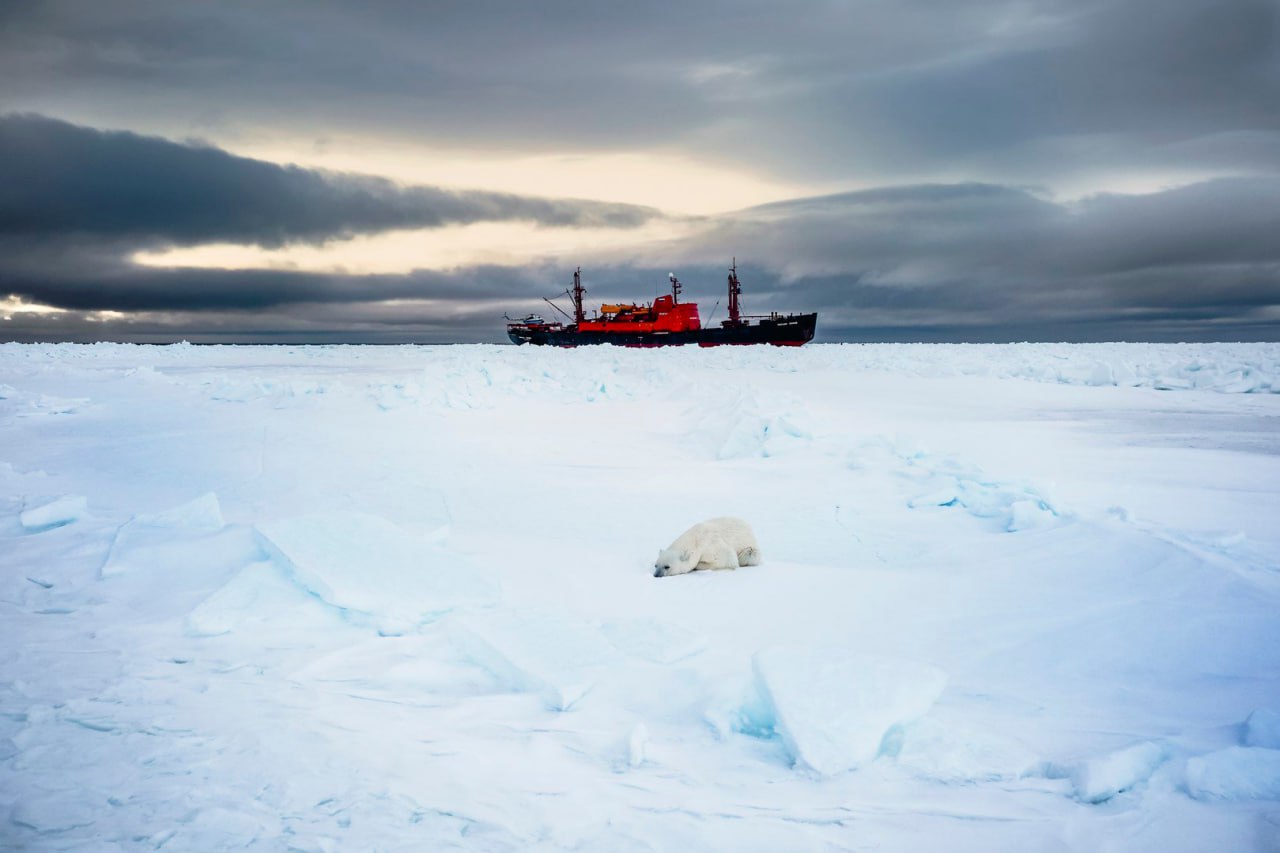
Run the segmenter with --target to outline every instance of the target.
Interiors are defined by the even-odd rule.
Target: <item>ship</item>
[[[603,304],[593,317],[586,318],[583,301],[586,291],[581,282],[581,267],[574,271],[572,290],[568,290],[574,312],[571,316],[550,300],[545,300],[569,322],[549,321],[539,314],[531,314],[516,320],[508,319],[507,334],[512,343],[570,347],[607,344],[634,347],[656,347],[694,344],[704,346],[768,344],[778,346],[800,346],[812,340],[816,331],[817,313],[750,315],[742,313],[740,304],[741,284],[737,275],[735,258],[728,275],[728,318],[717,325],[702,326],[697,303],[680,301],[683,286],[673,273],[668,276],[672,292],[648,303]]]

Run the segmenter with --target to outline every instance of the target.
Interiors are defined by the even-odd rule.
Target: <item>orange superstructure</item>
[[[604,305],[599,316],[583,320],[579,325],[579,331],[586,332],[619,333],[650,333],[695,331],[701,328],[697,303],[677,303],[672,295],[663,295],[647,306],[627,305]]]

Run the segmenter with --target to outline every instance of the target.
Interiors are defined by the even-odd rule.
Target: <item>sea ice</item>
[[[943,691],[948,680],[945,671],[928,664],[850,651],[846,648],[811,648],[796,646],[780,646],[759,651],[752,659],[759,689],[773,708],[776,728],[796,765],[826,776],[857,768],[877,757],[887,732],[925,715]]]
[[[772,457],[780,455],[811,440],[811,434],[785,415],[767,416],[751,413],[742,415],[730,429],[717,453],[717,458],[724,460],[756,456]]]
[[[12,809],[10,819],[14,825],[32,830],[42,835],[55,835],[80,827],[90,826],[109,809],[106,795],[82,791],[76,799],[52,795],[27,795],[18,800]]]
[[[181,531],[190,534],[196,534],[216,532],[224,527],[225,523],[216,494],[208,492],[190,501],[156,513],[136,515],[125,527],[137,529],[146,528]]]
[[[812,434],[800,422],[804,419],[789,413],[766,414],[752,394],[738,398],[728,409],[729,428],[723,435],[716,455],[718,459],[725,460],[760,456],[767,457],[777,456],[802,447],[812,441]]]
[[[646,761],[649,738],[648,728],[642,723],[638,723],[632,731],[628,739],[628,765],[633,768],[641,766]]]
[[[1200,800],[1280,800],[1280,750],[1233,746],[1205,755],[1189,759],[1186,768],[1188,793]]]
[[[215,494],[208,492],[197,499],[158,513],[137,515],[117,531],[101,570],[102,577],[106,578],[145,568],[182,565],[192,559],[203,562],[205,547],[211,536],[220,532],[226,526]]]
[[[0,415],[0,848],[219,850],[234,845],[309,850],[486,849],[894,849],[1135,851],[1268,849],[1275,794],[1275,704],[1262,698],[1280,668],[1278,551],[1280,345],[813,346],[795,350],[476,347],[0,346]],[[726,511],[759,520],[778,563],[765,570],[655,584],[644,569],[657,529]],[[1082,795],[1135,785],[1102,807],[1075,799],[1067,767],[1043,766],[1037,755],[1091,758],[1103,732],[1167,732],[1169,758],[1143,782],[1142,752],[1075,768]],[[922,718],[942,676],[896,662],[878,680],[818,662],[858,660],[852,651],[891,653],[942,665],[957,682]],[[506,595],[491,608],[458,607],[433,625],[415,621],[465,596],[431,594],[417,584],[473,581],[469,564]],[[88,495],[90,513],[50,535],[22,527],[20,514],[60,495]],[[380,518],[335,513],[269,545],[257,522],[349,507]],[[175,488],[212,495],[169,512],[138,516],[117,531],[106,522],[167,504]],[[745,665],[755,650],[792,647],[780,662]],[[907,499],[930,494],[949,509],[907,509]],[[861,770],[816,782],[805,768]],[[734,462],[715,458],[738,423]],[[56,399],[93,401],[54,417]],[[1219,744],[1224,708],[1240,724]],[[245,403],[214,402],[222,383]],[[1110,760],[1129,768],[1102,784]],[[1101,515],[1119,504],[1129,520]]]
[[[87,510],[87,502],[83,496],[67,495],[24,510],[20,515],[20,523],[25,530],[37,532],[67,525],[80,519]]]
[[[778,736],[774,709],[768,698],[763,695],[757,679],[753,675],[740,679],[729,679],[722,682],[712,693],[712,698],[703,715],[705,722],[710,725],[719,740],[726,740],[733,731],[755,738],[768,739]]]
[[[919,480],[926,490],[908,501],[908,506],[914,509],[939,506],[963,508],[976,517],[994,519],[1008,532],[1056,526],[1061,520],[1060,514],[1049,500],[1036,489],[1028,485],[990,481],[981,471],[946,457],[925,453],[914,453],[904,457],[907,467],[903,474]]]
[[[682,627],[652,619],[628,619],[608,622],[601,626],[601,630],[610,643],[626,654],[646,659],[659,664],[671,664],[700,653],[708,646],[706,637]]]
[[[245,566],[230,580],[189,612],[184,623],[186,632],[192,636],[215,636],[228,633],[245,623],[276,617],[283,610],[312,600],[282,576],[279,568],[272,561],[259,561]]]
[[[604,666],[617,654],[596,628],[574,618],[546,612],[522,611],[471,617],[452,624],[450,634],[461,653],[514,690],[538,693],[550,710],[567,711],[592,689]]]
[[[1023,499],[1012,502],[1009,506],[1009,520],[1005,527],[1008,532],[1014,532],[1051,526],[1056,522],[1057,517],[1043,500]]]
[[[1280,749],[1280,714],[1266,708],[1255,710],[1245,722],[1244,741],[1245,746]]]
[[[919,777],[947,783],[960,783],[1017,779],[1032,774],[1041,763],[1039,757],[1024,745],[1012,739],[982,731],[942,724],[926,717],[903,728],[901,745],[895,757],[898,765]]]
[[[77,413],[82,406],[89,402],[88,398],[63,398],[51,395],[42,394],[34,401],[30,402],[28,410],[18,413],[23,417],[38,415],[60,415]]]
[[[1072,767],[1069,774],[1076,797],[1086,803],[1101,803],[1147,780],[1159,765],[1164,762],[1168,754],[1165,746],[1154,742],[1141,742],[1109,753],[1079,762]]]
[[[498,597],[497,589],[466,560],[436,544],[406,532],[388,520],[359,512],[320,512],[256,525],[268,553],[286,568],[299,585],[332,606],[371,620],[382,633],[402,633],[459,607],[491,605]]]

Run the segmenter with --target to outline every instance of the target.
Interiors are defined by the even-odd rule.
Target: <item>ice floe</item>
[[[186,632],[193,636],[215,636],[229,633],[242,625],[267,620],[281,620],[286,610],[304,605],[312,600],[289,580],[272,561],[261,561],[248,564],[224,585],[211,594],[189,612],[185,618]]]
[[[1118,750],[1079,761],[1070,768],[1069,775],[1076,797],[1087,803],[1100,803],[1129,790],[1149,779],[1152,774],[1168,757],[1168,750],[1165,745],[1155,742],[1140,742]]]
[[[957,725],[945,725],[926,717],[904,727],[894,757],[897,764],[917,776],[946,783],[967,783],[1018,779],[1035,773],[1043,762],[1029,747],[1012,738]]]
[[[814,648],[798,646],[780,646],[759,651],[752,660],[760,691],[772,707],[776,729],[797,766],[827,776],[855,769],[875,759],[889,731],[923,717],[942,693],[948,680],[945,671],[929,664],[855,652],[845,648]]]
[[[1188,759],[1186,767],[1187,790],[1192,796],[1200,800],[1280,800],[1280,749],[1273,749],[1233,746],[1218,751]]]
[[[449,626],[451,637],[466,657],[491,673],[513,691],[537,693],[550,710],[567,711],[591,691],[617,653],[596,628],[581,620],[558,613],[528,610],[508,613],[481,614],[458,619]]]
[[[628,619],[605,622],[601,627],[604,636],[622,652],[660,664],[672,664],[698,654],[707,647],[707,637],[680,626],[653,619]]]
[[[175,574],[230,562],[248,562],[257,550],[241,531],[228,531],[216,494],[206,493],[196,499],[160,512],[136,515],[116,532],[101,569],[101,577],[108,578],[140,571],[163,571]]]
[[[359,512],[322,512],[259,523],[257,527],[265,549],[299,585],[324,602],[355,617],[367,619],[382,633],[399,634],[461,607],[490,605],[500,597],[497,585],[486,578],[468,560],[431,541],[409,533],[384,518]]]
[[[1280,750],[1280,714],[1268,708],[1254,710],[1245,722],[1243,742],[1246,746],[1267,748]]]
[[[24,509],[19,516],[22,527],[33,532],[47,530],[73,523],[82,517],[87,511],[87,500],[82,496],[68,495]]]

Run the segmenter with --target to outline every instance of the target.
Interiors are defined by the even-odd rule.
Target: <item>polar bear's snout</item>
[[[676,568],[681,561],[687,561],[690,555],[686,552],[677,554],[668,549],[660,551],[654,565],[654,577],[664,577],[673,574],[680,573],[680,569]]]

